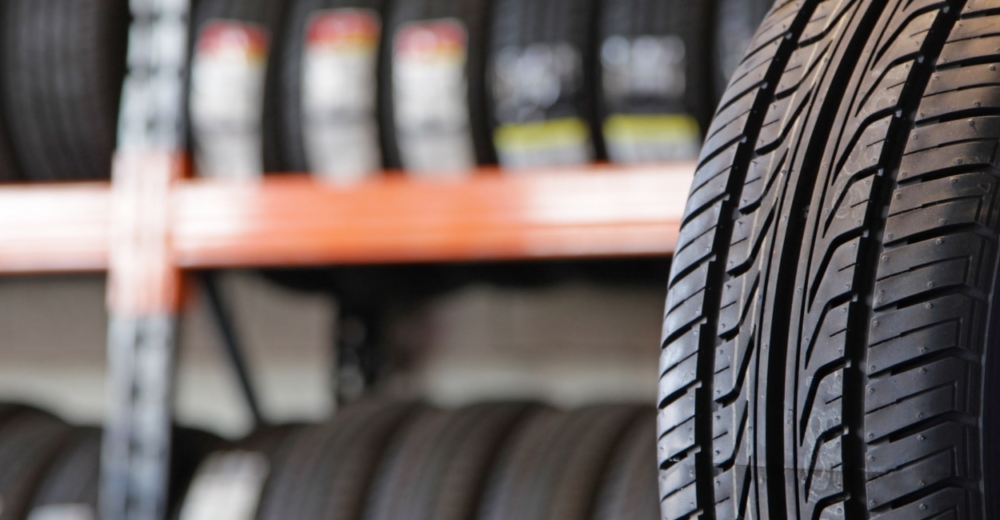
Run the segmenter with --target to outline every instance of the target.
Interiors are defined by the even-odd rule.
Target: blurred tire
[[[493,140],[499,162],[504,168],[524,168],[588,163],[601,155],[602,149],[596,123],[596,66],[595,55],[597,2],[592,0],[497,0],[493,3],[489,52],[486,74],[493,128]]]
[[[602,477],[620,438],[639,412],[640,407],[620,406],[597,406],[571,412],[544,412],[535,414],[511,440],[502,452],[500,462],[488,486],[479,516],[484,520],[575,520],[592,517],[597,504],[596,497]]]
[[[11,131],[9,135],[14,155],[24,177],[31,180],[72,180],[109,178],[111,168],[111,157],[116,145],[117,116],[122,85],[124,80],[129,13],[127,0],[8,0],[2,4],[3,41],[0,45],[0,70],[4,71],[2,78],[2,112]]]
[[[101,466],[100,456],[102,439],[101,430],[94,428],[74,428],[67,441],[53,454],[53,463],[45,469],[37,491],[34,495],[28,520],[60,518],[98,518],[98,503]],[[173,434],[171,475],[168,485],[168,518],[176,518],[179,507],[193,476],[194,470],[208,453],[221,448],[225,442],[212,434],[184,428],[175,428]]]
[[[334,518],[347,520],[360,518],[376,469],[380,463],[391,440],[400,431],[408,417],[418,409],[413,405],[401,404],[362,403],[343,409],[326,425],[305,427],[291,435],[278,453],[261,499],[257,520],[270,520]]]
[[[642,410],[641,415],[630,425],[614,450],[614,454],[606,471],[598,498],[595,520],[660,520],[660,500],[658,487],[657,468],[655,456],[650,456],[656,452],[656,415],[654,409]]]
[[[335,180],[350,180],[382,170],[383,161],[378,116],[378,62],[381,51],[384,0],[292,0],[285,25],[280,65],[281,75],[276,94],[280,101],[279,132],[282,164],[286,171],[309,172]]]
[[[34,495],[48,468],[57,455],[62,445],[70,439],[71,430],[66,424],[51,416],[34,410],[25,409],[15,413],[0,425],[0,498],[2,505],[0,512],[0,520],[20,520],[25,517],[32,502]]]
[[[386,43],[382,46],[381,81],[382,132],[386,166],[390,168],[403,168],[416,175],[450,175],[481,164],[492,164],[495,160],[486,108],[486,91],[483,83],[486,52],[488,0],[395,0],[390,7],[386,27]],[[417,42],[429,36],[435,45],[423,46]],[[415,76],[435,78],[433,82],[412,81]]]
[[[713,70],[705,65],[711,61],[711,3],[702,1],[672,0],[651,2],[644,0],[617,0],[604,3],[600,19],[598,53],[601,118],[600,124],[609,159],[617,163],[632,163],[695,159],[714,108],[714,99],[712,94]]]
[[[276,90],[280,74],[279,59],[283,37],[282,33],[285,2],[281,0],[198,0],[192,16],[193,38],[188,110],[192,145],[197,171],[201,175],[217,177],[254,177],[283,169],[279,148],[279,101]]]
[[[28,520],[34,520],[38,518],[67,518],[94,519],[98,518],[97,508],[99,475],[100,471],[99,465],[101,444],[101,431],[92,427],[74,430],[70,439],[61,450],[42,481],[35,495]]]
[[[532,407],[525,405],[485,404],[453,412],[429,410],[415,416],[403,434],[395,440],[378,473],[375,486],[369,498],[365,520],[463,520],[474,517],[489,473],[497,457],[499,448],[518,424],[532,413]]]
[[[244,520],[256,517],[262,493],[277,452],[281,445],[297,427],[265,427],[238,443],[210,453],[201,459],[179,510],[178,520],[212,519],[217,520]]]
[[[715,12],[715,40],[713,61],[714,65],[714,94],[716,103],[721,99],[733,75],[743,58],[758,28],[773,4],[775,0],[715,0],[718,2]]]

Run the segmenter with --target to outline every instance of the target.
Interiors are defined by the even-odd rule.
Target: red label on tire
[[[405,169],[422,174],[451,174],[471,169],[476,163],[468,104],[466,68],[467,56],[467,31],[460,21],[451,19],[405,24],[395,35],[393,46],[393,94],[396,129],[402,162]]]
[[[267,31],[259,26],[240,22],[216,21],[206,25],[199,35],[192,67],[190,100],[192,129],[196,141],[195,156],[199,173],[206,176],[253,177],[263,174],[262,133],[263,104],[268,45]]]
[[[318,12],[312,17],[307,27],[302,70],[303,135],[308,166],[315,173],[324,178],[340,181],[357,179],[381,169],[381,152],[377,124],[377,68],[378,48],[381,26],[378,16],[374,11],[358,9],[337,9]]]
[[[250,59],[262,60],[266,58],[268,43],[267,31],[257,25],[236,22],[222,21],[208,23],[201,32],[197,46],[198,55],[210,54],[215,55],[229,53]]]

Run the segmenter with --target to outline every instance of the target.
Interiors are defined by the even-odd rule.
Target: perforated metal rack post
[[[170,186],[185,175],[183,103],[187,62],[188,23],[189,5],[187,0],[131,0],[133,19],[129,37],[128,74],[124,84],[118,152],[112,169],[112,228],[109,253],[108,304],[109,308],[108,347],[109,396],[102,453],[100,515],[103,520],[161,520],[166,517],[171,440],[171,404],[176,337],[176,317],[180,302],[181,274],[169,256]]]

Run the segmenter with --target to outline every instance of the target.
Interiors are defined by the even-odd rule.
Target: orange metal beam
[[[668,254],[673,251],[694,165],[681,165],[627,169],[604,167],[514,175],[485,172],[458,180],[416,180],[398,175],[343,188],[319,184],[307,177],[277,177],[237,185],[219,181],[192,181],[179,188],[175,201],[174,252],[181,267],[310,265],[344,263],[390,263],[626,256]]]
[[[107,270],[111,223],[111,193],[107,183],[13,185],[0,188],[0,273],[29,273],[91,271]]]
[[[691,162],[670,165],[628,168],[603,166],[511,174],[486,169],[466,178],[450,180],[419,180],[402,176],[389,176],[350,186],[329,185],[303,175],[275,176],[256,181],[184,180],[176,183],[171,200],[169,242],[175,262],[180,268],[278,266],[574,258],[663,255],[673,252],[694,166]],[[110,221],[110,197],[106,185],[53,186],[0,188],[0,272],[87,271],[106,268]]]

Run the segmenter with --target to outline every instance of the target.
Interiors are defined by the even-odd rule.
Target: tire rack
[[[417,180],[393,174],[350,186],[331,186],[304,175],[281,175],[252,181],[192,180],[183,135],[183,83],[187,40],[176,35],[187,26],[188,6],[184,0],[132,1],[134,18],[119,150],[113,166],[113,182],[63,183],[0,186],[0,274],[108,272],[108,405],[102,461],[100,517],[104,520],[164,520],[177,319],[183,301],[184,271],[217,268],[395,263],[608,258],[670,255],[674,249],[695,164],[683,163],[636,167],[601,165],[507,175],[488,167],[456,180]]]

